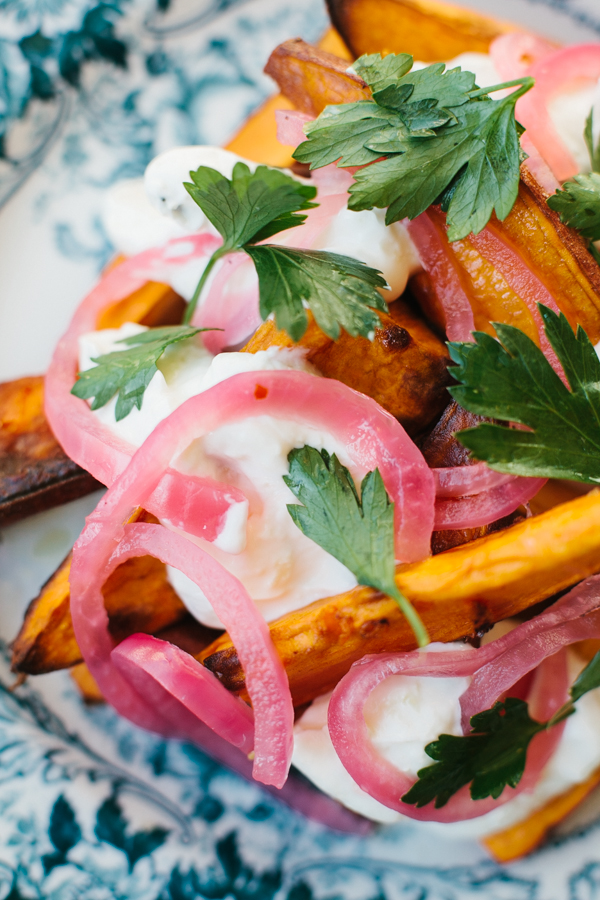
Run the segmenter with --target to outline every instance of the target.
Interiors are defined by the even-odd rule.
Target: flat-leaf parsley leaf
[[[421,647],[428,643],[428,636],[422,621],[410,603],[399,590],[395,581],[394,531],[394,505],[390,501],[378,469],[368,473],[362,481],[360,499],[350,472],[340,463],[335,454],[330,456],[327,451],[306,446],[290,451],[288,458],[290,466],[289,475],[283,477],[286,484],[303,505],[289,504],[287,508],[294,522],[303,533],[342,563],[354,574],[359,584],[375,588],[396,600],[410,624]]]
[[[306,330],[308,323],[305,305],[311,309],[320,328],[332,338],[338,339],[341,326],[352,335],[371,337],[380,323],[375,309],[385,310],[386,306],[378,290],[388,286],[381,273],[352,258],[323,251],[302,250],[261,243],[274,235],[303,223],[307,217],[299,213],[319,205],[311,202],[317,190],[275,169],[259,165],[254,173],[243,163],[236,163],[230,180],[214,169],[202,166],[190,173],[191,181],[184,184],[190,195],[223,237],[223,244],[210,258],[186,311],[185,322],[191,321],[199,296],[216,261],[229,252],[245,251],[254,262],[259,278],[260,311],[263,319],[273,312],[278,327],[287,330],[294,341],[298,341]]]
[[[600,483],[600,362],[591,342],[581,327],[574,333],[564,315],[558,315],[543,305],[539,305],[547,336],[561,364],[570,388],[565,385],[536,344],[518,328],[494,322],[499,341],[484,333],[475,333],[475,343],[449,343],[450,356],[456,364],[449,369],[459,385],[448,388],[454,399],[469,411],[488,417],[520,424],[531,430],[523,430],[498,424],[484,423],[457,433],[459,440],[479,459],[500,471],[523,476],[566,478],[590,483]]]
[[[96,365],[80,373],[71,393],[82,399],[93,399],[91,406],[93,411],[107,404],[115,394],[118,394],[114,418],[119,421],[126,417],[134,407],[141,410],[144,393],[157,370],[157,362],[169,346],[192,337],[204,330],[184,325],[155,328],[128,337],[118,342],[127,345],[127,349],[112,352],[92,359]]]
[[[405,54],[383,56],[372,55],[361,57],[352,67],[372,88],[374,99],[327,107],[316,120],[305,126],[307,138],[294,152],[295,159],[317,168],[336,161],[345,166],[371,164],[355,173],[355,182],[350,189],[349,209],[387,208],[386,223],[390,224],[406,217],[413,219],[442,197],[449,187],[453,186],[452,194],[447,196],[448,238],[458,240],[485,227],[494,211],[503,220],[513,207],[518,190],[521,155],[519,143],[520,126],[515,122],[515,104],[534,84],[528,77],[480,90],[475,83],[475,76],[458,68],[447,71],[441,62],[412,72]],[[491,100],[489,93],[517,85],[517,90],[499,100]]]

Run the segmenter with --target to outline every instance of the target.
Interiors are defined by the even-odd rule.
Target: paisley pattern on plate
[[[0,544],[0,900],[35,898],[98,900],[120,897],[130,900],[218,900],[600,900],[600,858],[596,807],[589,803],[549,847],[522,862],[501,870],[474,843],[445,840],[411,823],[377,829],[368,837],[337,834],[302,818],[255,785],[245,783],[192,746],[159,740],[130,726],[105,707],[84,708],[66,672],[41,677],[11,691],[7,644],[15,633],[26,604],[67,551],[98,497],[91,497],[4,530]],[[327,23],[321,0],[113,0],[99,3],[82,0],[0,0],[0,237],[0,276],[2,280],[0,379],[42,370],[73,308],[112,252],[99,218],[103,192],[115,179],[139,175],[155,153],[181,143],[222,142],[272,88],[261,69],[272,46],[297,33],[314,40]],[[556,37],[600,34],[599,0],[505,0],[471,0],[474,5],[534,24],[543,12]]]

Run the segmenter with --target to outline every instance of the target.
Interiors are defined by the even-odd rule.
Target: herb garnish
[[[368,473],[362,481],[360,499],[350,472],[339,461],[335,454],[330,456],[327,451],[305,446],[289,453],[290,472],[283,480],[303,505],[289,504],[287,508],[294,522],[303,533],[342,563],[354,574],[359,584],[375,588],[396,600],[412,628],[419,645],[424,647],[429,641],[427,632],[420,618],[408,600],[399,590],[395,581],[394,524],[394,504],[390,502],[378,469]]]
[[[492,418],[521,424],[532,431],[523,430],[486,422],[458,433],[458,438],[476,457],[499,471],[526,476],[563,478],[600,484],[600,361],[590,340],[579,325],[576,335],[563,314],[558,315],[540,303],[539,309],[544,322],[546,334],[561,364],[571,390],[566,387],[536,344],[518,328],[494,322],[499,341],[485,333],[475,333],[475,343],[449,343],[450,356],[456,364],[449,371],[460,384],[448,388],[454,399],[469,411]]]
[[[155,328],[122,339],[117,343],[128,345],[128,349],[112,352],[92,359],[97,365],[80,373],[71,393],[82,399],[93,399],[90,409],[95,410],[105,405],[118,393],[115,414],[116,421],[120,421],[130,413],[134,406],[141,410],[144,393],[157,370],[157,363],[168,346],[190,338],[202,331],[208,331],[184,325]]]
[[[582,236],[591,241],[600,240],[600,175],[593,171],[590,175],[576,175],[573,181],[566,182],[563,186],[562,190],[558,190],[548,198],[547,202],[550,208],[558,212],[563,223],[578,230]]]
[[[515,104],[535,83],[528,77],[479,90],[473,74],[457,68],[446,71],[443,62],[412,72],[413,58],[407,54],[371,55],[362,56],[352,67],[373,90],[373,99],[327,107],[315,121],[306,125],[307,140],[294,151],[294,158],[317,168],[338,160],[343,167],[373,163],[357,172],[350,193],[349,209],[358,210],[387,207],[386,224],[408,217],[412,220],[437,201],[448,214],[448,237],[451,242],[483,230],[494,210],[501,220],[512,210],[518,191],[521,156],[519,137],[522,130],[515,120]],[[519,88],[501,100],[492,100],[488,94],[514,85]]]
[[[547,200],[549,207],[559,213],[561,222],[578,230],[582,236],[588,240],[590,252],[600,264],[600,255],[591,242],[600,240],[600,175],[596,174],[600,171],[600,140],[594,146],[593,125],[593,115],[594,111],[593,106],[586,120],[584,137],[590,158],[592,171],[590,175],[583,174],[574,176],[573,180],[567,182],[551,196]]]
[[[546,722],[538,722],[530,717],[527,703],[517,698],[509,698],[496,704],[490,709],[473,716],[470,721],[472,732],[465,736],[443,735],[425,747],[425,752],[436,762],[419,770],[417,781],[402,798],[404,802],[420,808],[435,800],[435,808],[443,807],[463,786],[470,784],[471,799],[477,800],[489,797],[498,798],[506,786],[517,787],[524,772],[529,744],[535,735],[544,731],[563,721],[575,712],[575,703],[586,693],[600,686],[600,651],[580,674],[570,689],[570,699]]]
[[[319,205],[311,202],[316,194],[316,188],[302,183],[278,170],[259,165],[253,174],[244,163],[236,163],[230,180],[214,169],[202,166],[189,174],[193,183],[183,183],[190,195],[222,236],[224,243],[211,257],[187,308],[184,321],[190,321],[202,290],[216,261],[229,252],[244,251],[253,259],[259,278],[260,312],[264,320],[274,311],[277,326],[286,330],[294,341],[300,340],[308,325],[305,304],[310,307],[320,328],[333,339],[338,339],[341,325],[350,335],[371,338],[380,321],[374,309],[385,311],[387,307],[377,288],[388,287],[380,272],[352,258],[331,253],[303,250],[258,243],[278,233],[302,224],[307,217],[299,213]]]

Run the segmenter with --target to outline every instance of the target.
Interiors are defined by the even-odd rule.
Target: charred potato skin
[[[101,487],[92,476],[69,459],[52,434],[43,412],[43,400],[44,380],[42,376],[32,376],[0,384],[0,526],[8,525],[27,516],[76,499]]]

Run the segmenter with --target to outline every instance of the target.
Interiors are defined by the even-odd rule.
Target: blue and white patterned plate
[[[475,843],[444,841],[411,824],[380,828],[367,837],[340,835],[305,820],[262,791],[226,771],[194,747],[155,739],[120,719],[108,707],[84,708],[67,673],[42,676],[12,692],[6,649],[19,626],[25,606],[70,547],[97,498],[90,497],[8,528],[0,534],[0,900],[27,898],[161,900],[204,898],[247,900],[581,900],[600,898],[600,848],[596,801],[585,805],[548,847],[524,861],[502,869],[491,862]],[[103,191],[116,179],[141,174],[152,155],[176,144],[222,143],[272,88],[261,69],[273,45],[293,35],[315,40],[327,24],[322,0],[49,0],[0,0],[0,380],[43,371],[72,311],[113,251],[99,221]],[[471,6],[516,20],[565,42],[599,38],[600,0],[472,0]]]

